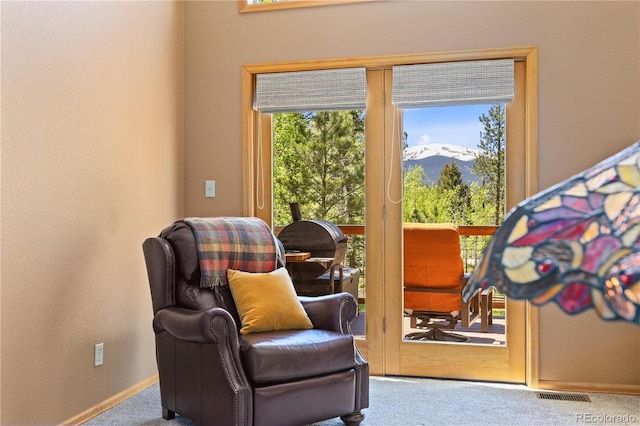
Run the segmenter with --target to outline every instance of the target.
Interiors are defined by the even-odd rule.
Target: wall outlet
[[[104,344],[102,343],[97,343],[99,344],[95,344],[94,357],[94,366],[98,366],[103,365],[104,355]]]

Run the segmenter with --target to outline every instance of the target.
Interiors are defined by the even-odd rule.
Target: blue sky
[[[404,109],[403,114],[404,131],[408,132],[408,145],[412,146],[433,143],[443,143],[476,148],[480,140],[480,133],[483,129],[483,125],[479,122],[479,117],[483,114],[487,114],[492,105],[466,105],[462,106],[425,108],[417,109]]]

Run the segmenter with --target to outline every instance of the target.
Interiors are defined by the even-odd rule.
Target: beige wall
[[[181,215],[241,214],[240,70],[241,64],[531,45],[539,46],[540,188],[548,187],[639,139],[640,95],[640,4],[636,2],[383,2],[239,15],[235,2],[0,2],[1,25],[1,233],[0,424],[48,424],[61,422],[156,374],[150,305],[140,243]],[[638,328],[601,322],[590,313],[568,318],[550,306],[541,311],[541,376],[542,380],[629,384],[640,384]],[[105,365],[93,368],[93,344],[105,342]],[[217,180],[217,197],[209,200],[202,195],[204,179]]]
[[[539,50],[539,188],[544,189],[588,167],[640,139],[640,2],[481,2],[390,1],[246,14],[238,15],[235,2],[190,2],[185,4],[185,158],[185,212],[190,215],[242,214],[240,69],[243,64],[492,48],[536,45]],[[628,385],[640,385],[640,328],[631,325],[601,322],[591,313],[571,317],[561,314],[554,305],[540,311],[540,380],[549,381]],[[205,200],[202,193],[204,179],[216,179],[217,197]]]
[[[2,58],[1,259],[2,281],[1,356],[2,424],[55,424],[69,418],[156,374],[151,304],[140,244],[183,213],[183,5],[177,2],[2,2]],[[94,343],[104,342],[104,366],[93,367]]]

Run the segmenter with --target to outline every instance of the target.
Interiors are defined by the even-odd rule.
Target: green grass
[[[494,317],[504,317],[506,312],[507,311],[503,308],[493,308],[492,311]]]

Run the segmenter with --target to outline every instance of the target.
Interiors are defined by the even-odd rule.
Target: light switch
[[[215,180],[206,180],[205,183],[205,197],[215,197]]]

